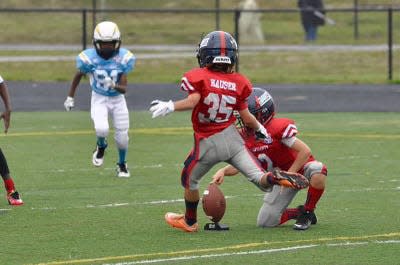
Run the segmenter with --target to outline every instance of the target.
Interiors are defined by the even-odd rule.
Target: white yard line
[[[144,264],[170,262],[184,260],[191,260],[209,258],[230,257],[241,255],[254,255],[294,251],[301,249],[306,249],[320,247],[353,247],[363,246],[371,244],[399,244],[400,231],[389,233],[358,236],[343,236],[315,238],[300,240],[271,241],[257,242],[233,245],[227,245],[214,248],[203,248],[191,249],[169,252],[143,253],[120,256],[108,256],[104,257],[83,259],[58,261],[36,264],[39,265],[57,265],[80,264],[89,264],[101,262],[109,262],[102,265],[123,265]],[[272,247],[275,245],[283,245],[287,247]],[[111,263],[113,261],[120,261]]]
[[[185,201],[181,198],[176,199],[165,199],[148,201],[140,202],[112,202],[104,204],[94,205],[95,204],[90,204],[82,206],[74,206],[63,208],[61,209],[83,209],[85,208],[90,209],[103,208],[124,207],[128,207],[138,205],[157,205],[168,204],[181,203]],[[373,188],[353,189],[343,190],[340,192],[360,192],[364,193],[364,192],[387,191],[396,191],[400,190],[400,187],[393,188]],[[246,197],[261,197],[265,194],[261,193],[256,193],[254,194],[240,195],[236,195],[224,196],[227,200]],[[40,211],[53,211],[61,208],[53,207],[32,207],[31,210]],[[0,214],[2,210],[3,211],[9,211],[14,208],[0,208]],[[330,191],[334,193],[336,191]]]
[[[278,252],[291,251],[301,249],[310,248],[318,246],[319,245],[305,245],[303,246],[298,246],[283,248],[271,249],[267,249],[255,251],[249,251],[235,252],[227,253],[209,254],[201,255],[185,256],[169,258],[161,259],[151,259],[129,262],[116,263],[112,263],[102,264],[105,265],[123,265],[144,264],[155,263],[175,261],[182,260],[191,260],[205,258],[210,258],[225,257],[242,255],[261,254]]]
[[[377,241],[378,240],[370,242],[366,241],[354,242],[332,243],[328,244],[321,244],[299,245],[290,247],[282,248],[277,248],[258,250],[250,251],[230,252],[211,254],[185,256],[181,256],[169,258],[150,259],[142,260],[128,262],[110,263],[106,263],[102,265],[125,265],[144,264],[157,263],[178,261],[185,260],[192,260],[208,258],[229,257],[247,255],[255,255],[272,253],[293,251],[303,249],[313,248],[326,246],[331,247],[345,247],[350,246],[354,247],[359,246],[371,244],[399,244],[400,240],[395,240]]]

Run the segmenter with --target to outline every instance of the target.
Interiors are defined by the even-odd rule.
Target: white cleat
[[[104,156],[105,148],[99,148],[97,145],[96,149],[93,154],[92,158],[92,162],[94,166],[99,167],[103,165],[104,160]]]
[[[124,164],[117,164],[117,177],[123,178],[127,178],[130,177],[130,173],[129,171],[126,163],[122,163]]]

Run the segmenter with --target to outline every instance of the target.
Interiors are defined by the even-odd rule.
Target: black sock
[[[8,165],[5,157],[0,147],[0,175],[4,178],[8,177],[10,172],[9,171]]]
[[[185,204],[186,208],[185,219],[188,225],[190,225],[190,226],[197,222],[197,208],[199,201],[193,202],[187,201],[185,198]]]

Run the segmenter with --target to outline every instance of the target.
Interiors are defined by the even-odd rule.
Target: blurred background
[[[94,23],[104,20],[111,20],[116,22],[122,30],[125,44],[192,44],[198,42],[202,32],[208,32],[217,28],[234,33],[235,29],[235,10],[244,10],[244,2],[255,2],[259,12],[252,12],[249,17],[258,19],[264,36],[264,42],[257,39],[243,39],[247,44],[299,44],[303,42],[303,34],[296,0],[255,0],[251,1],[229,0],[111,0],[69,0],[65,1],[57,0],[1,0],[0,5],[0,13],[4,30],[0,37],[0,43],[21,43],[44,44],[50,43],[63,44],[79,44],[82,40],[83,15],[86,15],[87,40],[90,42]],[[388,7],[394,8],[393,23],[396,27],[394,38],[400,40],[400,10],[400,0],[324,0],[327,13],[336,23],[320,29],[318,41],[322,44],[385,44],[387,39]],[[245,14],[254,10],[250,7]],[[354,7],[358,8],[357,12],[352,11]]]
[[[145,53],[142,58],[149,58],[149,54],[168,53],[158,57],[163,58],[193,58],[196,47],[203,34],[218,29],[230,32],[239,40],[241,53],[240,64],[251,77],[264,82],[310,82],[336,82],[365,83],[400,82],[400,0],[324,0],[326,21],[325,25],[318,27],[318,39],[311,43],[304,42],[304,33],[300,18],[300,11],[295,0],[100,0],[1,0],[0,5],[0,13],[3,29],[0,38],[0,55],[21,55],[21,49],[25,55],[39,55],[28,51],[45,51],[47,56],[49,52],[58,51],[57,56],[70,56],[83,49],[90,47],[94,27],[99,21],[110,20],[118,24],[122,34],[123,44],[141,57],[140,53]],[[285,75],[274,74],[264,78],[260,71],[272,66],[284,69]],[[301,78],[282,80],[287,77],[287,72],[300,72]],[[62,75],[56,74],[55,80],[66,80]],[[354,71],[355,68],[360,70],[348,77],[346,73]],[[303,68],[311,69],[304,78]],[[291,69],[290,65],[299,65],[299,68]],[[60,58],[60,61],[68,60],[72,57]],[[6,62],[10,62],[4,57],[1,62]],[[313,79],[314,72],[318,78]],[[33,79],[28,77],[20,77],[24,79]],[[365,74],[370,77],[360,77]]]

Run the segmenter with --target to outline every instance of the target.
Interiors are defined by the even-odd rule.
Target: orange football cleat
[[[178,214],[170,212],[169,212],[165,214],[165,219],[168,224],[172,227],[179,229],[186,232],[197,232],[198,230],[198,224],[196,223],[190,226],[186,223],[185,219],[183,214]]]
[[[301,190],[309,186],[309,182],[307,178],[302,175],[303,174],[289,172],[281,170],[274,170],[274,172],[273,173],[269,172],[269,173],[278,185],[285,187]]]

